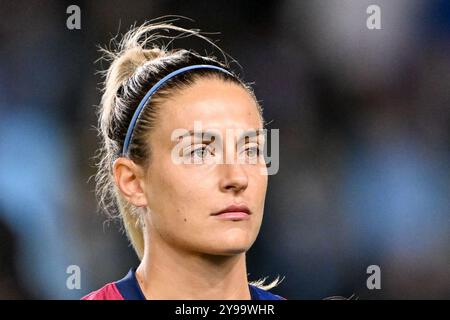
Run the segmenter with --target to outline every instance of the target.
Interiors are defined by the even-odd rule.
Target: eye
[[[258,157],[261,155],[261,151],[259,147],[260,146],[249,146],[251,147],[247,147],[245,150],[246,155],[251,158]]]
[[[202,161],[209,156],[212,155],[212,151],[210,147],[206,145],[202,145],[202,146],[195,148],[190,152],[190,157],[194,159],[196,163],[197,162],[201,162]]]

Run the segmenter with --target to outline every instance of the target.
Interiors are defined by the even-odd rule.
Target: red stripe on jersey
[[[82,298],[81,300],[124,300],[123,296],[120,293],[115,284],[116,283],[111,283],[107,284],[101,288],[95,291],[90,293]]]

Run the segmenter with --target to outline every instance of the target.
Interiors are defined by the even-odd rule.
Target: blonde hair
[[[230,81],[242,86],[254,97],[262,120],[262,110],[251,88],[230,70],[227,55],[209,39],[195,29],[185,29],[171,24],[172,20],[156,23],[146,23],[137,27],[133,26],[122,38],[120,42],[112,41],[113,48],[100,48],[102,55],[101,59],[110,63],[109,68],[102,72],[104,77],[102,98],[98,110],[98,132],[101,142],[97,155],[96,192],[100,207],[109,217],[120,219],[128,237],[139,258],[142,259],[144,251],[144,240],[142,218],[142,213],[122,196],[114,181],[113,170],[113,163],[120,156],[127,129],[134,112],[142,99],[150,88],[167,74],[183,67],[196,64],[206,64],[218,66],[230,71],[233,75],[208,69],[198,69],[171,79],[153,95],[151,101],[143,109],[129,145],[129,158],[139,165],[146,167],[151,157],[151,150],[146,142],[157,120],[157,112],[162,102],[173,93],[193,84],[200,77],[213,77],[226,81]],[[170,44],[177,39],[192,36],[202,39],[221,52],[224,59],[223,63],[213,56],[202,56],[192,50],[178,49],[169,49]],[[177,32],[176,36],[161,35],[167,31]],[[163,39],[171,39],[168,43],[160,45],[156,43]],[[258,287],[264,287],[263,282],[257,282]]]

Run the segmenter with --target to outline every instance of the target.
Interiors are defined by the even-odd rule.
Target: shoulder
[[[122,296],[117,288],[115,283],[108,283],[101,288],[88,294],[82,298],[80,299],[83,300],[124,300],[123,296]]]

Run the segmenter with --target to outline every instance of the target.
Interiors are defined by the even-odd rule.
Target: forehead
[[[195,121],[200,121],[203,128],[212,128],[221,130],[230,129],[238,129],[261,128],[262,124],[256,102],[252,96],[240,85],[230,82],[226,82],[222,80],[209,78],[199,80],[193,85],[183,90],[176,94],[163,104],[159,110],[159,128],[167,134],[170,131],[179,128],[193,129]]]

